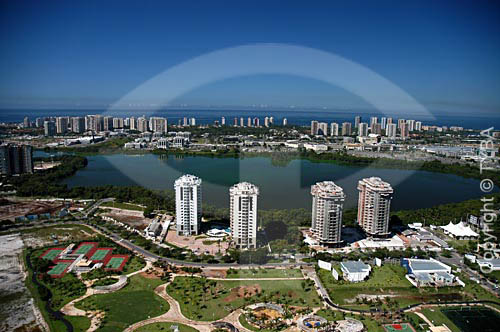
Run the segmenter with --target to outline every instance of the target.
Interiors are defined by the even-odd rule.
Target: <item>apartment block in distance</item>
[[[32,153],[32,147],[28,145],[15,145],[5,144],[0,146],[0,174],[8,176],[13,175],[29,173],[32,174],[34,171]]]
[[[252,249],[257,247],[257,201],[259,193],[259,188],[251,183],[243,182],[235,185],[230,188],[230,221],[231,235],[236,248],[245,249]]]
[[[202,182],[200,178],[192,175],[183,175],[175,181],[174,186],[176,197],[176,224],[177,234],[183,236],[198,235],[200,228],[201,217],[202,211],[202,195],[201,186]]]
[[[314,238],[324,245],[337,245],[341,243],[341,232],[342,222],[343,204],[345,199],[345,195],[342,188],[331,181],[323,181],[311,186],[311,193],[313,198],[312,209],[312,225],[311,230]]]
[[[390,206],[393,195],[393,189],[390,184],[377,177],[364,178],[358,182],[359,197],[358,202],[358,222],[360,226],[368,235],[375,236],[386,236],[390,233],[389,228]]]

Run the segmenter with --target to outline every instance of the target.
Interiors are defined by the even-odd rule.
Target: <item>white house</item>
[[[362,281],[367,278],[371,270],[371,266],[360,261],[347,261],[340,264],[344,279],[353,282],[358,282]]]

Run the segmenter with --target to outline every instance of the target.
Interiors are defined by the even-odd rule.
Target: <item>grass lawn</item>
[[[168,303],[153,292],[155,288],[164,282],[158,279],[146,279],[139,275],[135,275],[129,279],[129,284],[119,291],[107,294],[94,295],[81,301],[76,304],[77,307],[86,310],[105,310],[106,316],[99,330],[108,332],[121,331],[130,325],[150,317],[156,317],[168,311],[169,307]]]
[[[146,263],[143,259],[135,255],[131,257],[125,265],[122,271],[122,274],[127,274],[138,271],[145,267]]]
[[[69,321],[72,325],[74,330],[74,332],[85,332],[90,326],[91,322],[89,318],[85,316],[65,316],[65,319]],[[63,330],[66,331],[66,329]]]
[[[101,207],[112,207],[120,209],[138,211],[144,211],[144,208],[138,205],[129,203],[111,202],[106,202],[102,204],[101,203]]]
[[[300,269],[237,269],[239,270],[233,269],[229,269],[226,278],[230,279],[233,278],[301,278],[303,277],[302,273]]]
[[[375,300],[371,303],[363,303],[361,300],[356,302],[356,296],[363,294],[366,295],[390,295],[391,306],[405,307],[411,304],[432,301],[452,301],[461,300],[467,297],[462,287],[422,288],[413,287],[405,277],[406,270],[402,267],[397,265],[386,264],[381,267],[374,267],[368,279],[365,281],[357,283],[352,283],[342,280],[336,281],[329,271],[321,270],[317,273],[321,279],[323,284],[327,289],[333,302],[338,304],[355,308],[368,308],[375,305]],[[384,308],[390,306],[386,303],[379,303],[377,306]],[[481,290],[475,290],[480,294]]]
[[[233,310],[251,303],[264,302],[272,302],[292,305],[305,306],[320,306],[320,300],[314,287],[310,281],[294,280],[270,281],[263,280],[255,281],[250,280],[244,281],[235,281],[227,280],[221,281],[209,280],[204,278],[190,277],[176,277],[174,280],[167,288],[168,293],[178,301],[185,316],[192,319],[205,321],[221,319],[227,315]]]
[[[445,325],[454,332],[461,332],[461,330],[450,320],[443,314],[439,308],[435,307],[435,308],[426,309],[422,309],[421,311],[433,324],[437,326],[441,325]]]
[[[178,326],[180,332],[197,332],[198,330],[189,326],[183,324],[177,323],[163,322],[161,323],[155,323],[147,325],[146,325],[135,330],[135,331],[140,332],[149,332],[166,331],[166,332],[173,331],[170,326]]]

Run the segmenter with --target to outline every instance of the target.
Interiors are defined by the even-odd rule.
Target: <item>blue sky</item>
[[[206,53],[234,46],[259,43],[281,43],[309,47],[341,56],[371,70],[388,79],[431,110],[475,113],[500,114],[500,6],[496,1],[299,1],[69,1],[2,1],[0,5],[0,107],[90,106],[95,107],[115,102],[142,83],[169,68]],[[263,104],[275,106],[371,107],[360,98],[342,89],[316,80],[284,75],[265,74],[232,78],[204,85],[177,98],[172,104],[215,105],[243,105]]]

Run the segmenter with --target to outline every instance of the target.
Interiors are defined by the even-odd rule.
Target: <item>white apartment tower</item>
[[[243,182],[235,185],[230,188],[230,224],[232,240],[234,241],[236,248],[245,249],[251,249],[256,248],[257,226],[257,201],[259,193],[259,187],[247,182]]]
[[[338,245],[341,241],[341,233],[343,204],[345,199],[345,195],[342,188],[331,181],[323,181],[311,186],[311,193],[313,197],[312,210],[312,225],[311,230],[314,236],[321,244],[332,245]]]
[[[389,228],[390,206],[393,195],[393,189],[390,184],[377,177],[364,178],[358,182],[359,197],[358,202],[358,222],[361,228],[368,234],[374,236],[385,236],[389,234]]]
[[[177,234],[185,236],[196,235],[199,233],[202,209],[202,202],[201,179],[192,175],[183,175],[175,181],[174,186],[176,197],[176,222]]]
[[[330,135],[333,136],[339,136],[339,127],[338,123],[332,122],[330,125]]]

